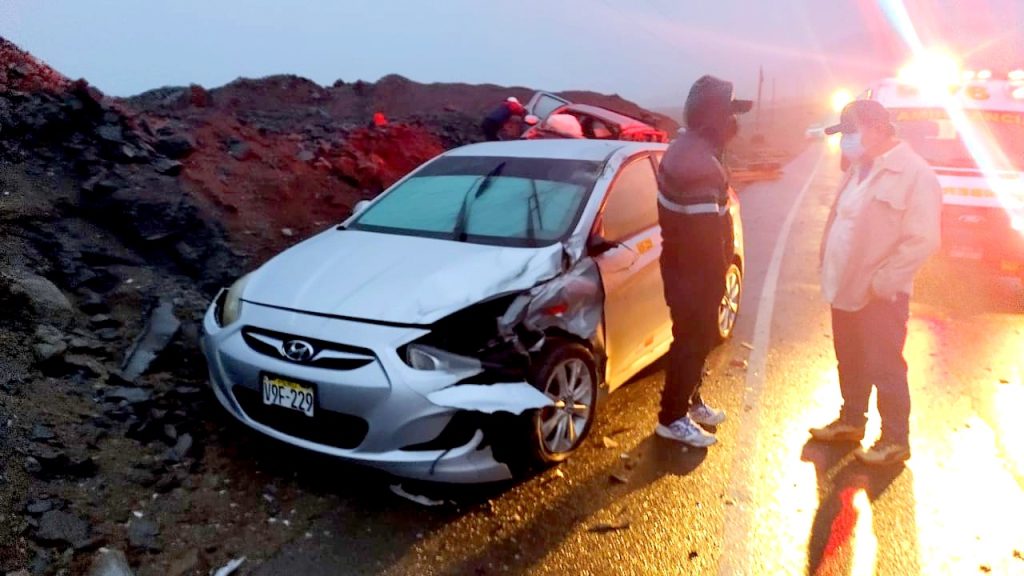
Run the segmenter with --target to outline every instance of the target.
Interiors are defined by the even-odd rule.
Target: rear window
[[[350,229],[429,237],[477,243],[527,247],[539,247],[562,241],[572,232],[603,167],[603,162],[530,158],[449,156],[435,160],[389,191],[349,225]]]

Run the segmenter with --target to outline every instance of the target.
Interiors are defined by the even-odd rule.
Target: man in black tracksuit
[[[699,393],[705,361],[718,337],[718,307],[724,294],[726,272],[733,256],[733,233],[731,217],[726,208],[728,193],[727,175],[721,161],[725,146],[739,131],[735,115],[750,111],[753,102],[733,99],[733,84],[710,76],[704,76],[693,85],[687,98],[684,114],[686,130],[673,141],[666,152],[659,169],[659,218],[663,239],[661,266],[666,300],[671,312],[674,339],[668,355],[668,366],[656,434],[696,447],[710,446],[717,440],[701,426],[716,426],[725,420],[725,413],[705,405]]]

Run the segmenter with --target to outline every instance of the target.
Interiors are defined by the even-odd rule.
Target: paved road
[[[913,458],[906,467],[877,473],[854,464],[851,452],[806,444],[808,427],[832,420],[839,402],[827,310],[819,295],[816,272],[818,243],[839,174],[834,153],[817,144],[789,165],[781,181],[754,185],[742,192],[748,259],[745,300],[736,338],[713,354],[705,397],[729,410],[730,420],[719,429],[720,444],[707,451],[686,450],[651,436],[664,371],[656,365],[608,399],[588,444],[567,464],[519,484],[491,489],[460,489],[446,494],[459,504],[426,509],[371,487],[385,479],[345,467],[323,470],[312,490],[327,494],[326,511],[308,532],[257,565],[256,574],[851,574],[1024,574],[1024,524],[1024,291],[1017,282],[980,275],[960,265],[933,264],[922,274],[913,303],[908,348],[914,408],[912,427]],[[284,465],[270,466],[270,474],[284,474]],[[866,444],[878,433],[875,419]]]

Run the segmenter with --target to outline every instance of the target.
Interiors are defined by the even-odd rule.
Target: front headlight
[[[454,354],[431,346],[415,343],[405,346],[403,353],[405,362],[411,367],[418,370],[432,371],[467,372],[479,372],[482,368],[479,360],[475,358]]]
[[[221,326],[224,327],[233,324],[240,317],[242,302],[242,295],[247,284],[252,274],[252,272],[238,279],[228,290],[221,308],[221,316],[219,320]]]
[[[440,370],[445,368],[445,363],[440,357],[439,351],[430,347],[416,344],[411,344],[406,349],[406,361],[410,367],[419,370]]]

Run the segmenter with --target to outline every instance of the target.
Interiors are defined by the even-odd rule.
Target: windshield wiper
[[[527,238],[531,246],[536,246],[536,235],[533,223],[533,216],[534,210],[536,210],[538,225],[543,229],[542,215],[538,190],[535,180],[530,179],[531,187],[531,195],[527,205],[527,219],[526,228]]]
[[[504,168],[507,162],[501,162],[491,171],[480,180],[478,185],[467,190],[457,215],[453,234],[456,240],[460,242],[466,242],[468,237],[466,230],[468,222],[469,209],[471,204],[470,199],[471,195],[474,201],[483,195],[491,186],[495,177],[500,175]]]

